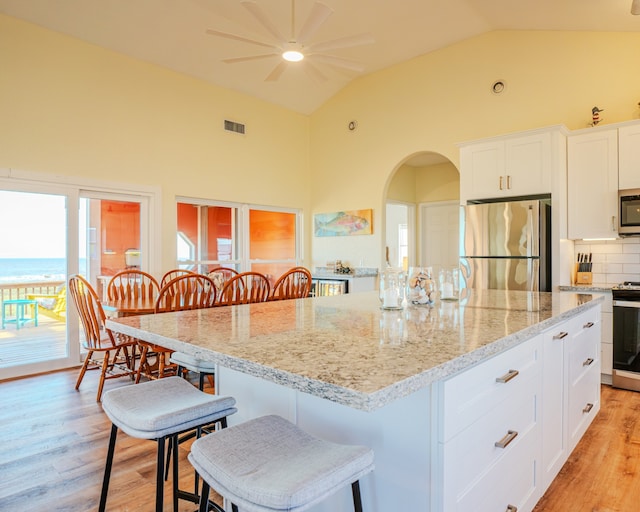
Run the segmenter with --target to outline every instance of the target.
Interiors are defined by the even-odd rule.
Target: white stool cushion
[[[212,362],[199,359],[181,352],[173,352],[170,357],[170,361],[192,371],[200,373],[214,373],[216,368],[216,364]]]
[[[190,462],[209,485],[223,496],[238,506],[243,512],[292,511],[298,512],[307,509],[343,487],[351,484],[373,469],[373,450],[364,446],[342,445],[315,438],[279,416],[272,415],[258,418],[217,432],[199,439],[193,443],[189,457]]]
[[[102,401],[103,410],[114,424],[130,436],[145,439],[155,439],[214,422],[237,411],[234,397],[220,397],[202,392],[182,378],[175,376],[110,390],[104,394]]]

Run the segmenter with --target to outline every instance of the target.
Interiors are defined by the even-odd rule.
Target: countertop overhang
[[[520,292],[493,290],[467,290],[468,295],[460,301],[451,302],[439,301],[434,306],[408,307],[399,311],[381,310],[377,292],[370,292],[167,313],[107,320],[107,327],[115,331],[164,346],[229,368],[364,411],[372,411],[492,357],[603,301],[603,296],[573,293]]]

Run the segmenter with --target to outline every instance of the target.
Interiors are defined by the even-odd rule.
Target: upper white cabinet
[[[554,193],[556,173],[561,172],[561,179],[564,180],[564,130],[559,127],[552,127],[460,144],[461,169],[460,194],[462,205],[471,200]]]
[[[640,188],[640,123],[636,123],[631,125],[621,126],[618,130],[619,189],[623,189]]]
[[[618,128],[592,129],[571,135],[567,139],[568,175],[568,237],[572,239],[595,238],[617,238],[618,166]]]

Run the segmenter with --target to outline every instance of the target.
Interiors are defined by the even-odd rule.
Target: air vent
[[[225,120],[224,123],[224,129],[227,131],[235,132],[236,133],[245,134],[245,125],[243,124],[227,120]]]

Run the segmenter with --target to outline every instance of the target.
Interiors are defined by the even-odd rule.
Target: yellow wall
[[[308,117],[162,68],[114,53],[0,14],[0,167],[104,180],[161,186],[163,195],[162,236],[162,268],[175,267],[175,195],[296,208],[309,209]],[[224,118],[246,124],[246,136],[224,132]]]
[[[356,207],[374,208],[376,217],[384,209],[385,191],[395,169],[411,155],[426,151],[442,154],[458,166],[458,142],[551,125],[564,124],[571,129],[585,128],[591,119],[591,108],[596,105],[606,110],[602,115],[603,123],[638,119],[640,95],[640,68],[637,57],[640,40],[639,33],[545,32],[539,31],[497,31],[479,36],[356,80],[315,112],[311,118],[311,154],[312,202],[314,212]],[[378,254],[377,262],[383,261],[384,229],[378,229],[365,241],[342,240],[329,248],[324,240],[312,239],[314,260],[331,259],[328,250],[338,251],[347,260],[351,245],[357,253],[364,246]],[[491,85],[498,78],[507,82],[506,92],[500,95],[491,93]],[[347,123],[353,119],[359,123],[356,131],[347,131]],[[340,188],[332,185],[340,178]]]
[[[0,167],[160,186],[163,193],[162,265],[167,268],[173,263],[175,222],[174,197],[180,195],[305,209],[306,265],[318,265],[337,258],[379,267],[383,255],[382,222],[386,192],[396,169],[412,155],[426,151],[440,153],[459,166],[457,142],[562,123],[572,130],[587,126],[593,105],[603,108],[603,124],[638,118],[640,95],[640,69],[637,58],[640,33],[501,31],[484,34],[384,70],[358,78],[309,117],[221,88],[0,15]],[[313,213],[374,208],[373,236],[315,238],[312,234]],[[246,137],[222,131],[224,118],[247,124]],[[506,80],[507,91],[495,96],[489,88],[496,79]],[[422,201],[422,178],[416,177],[416,202]],[[355,132],[346,128],[352,119],[359,123]]]

